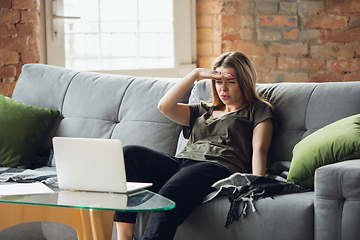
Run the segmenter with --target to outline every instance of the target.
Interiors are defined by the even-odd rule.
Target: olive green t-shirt
[[[245,173],[252,173],[252,142],[253,130],[257,124],[267,119],[274,119],[272,108],[267,104],[261,101],[257,101],[248,105],[242,109],[225,115],[219,118],[212,116],[213,107],[209,107],[206,103],[194,104],[189,105],[191,114],[190,117],[190,127],[183,127],[183,131],[184,137],[189,139],[186,147],[175,157],[184,158],[201,161],[209,161],[216,162],[225,167],[232,173],[238,172]]]

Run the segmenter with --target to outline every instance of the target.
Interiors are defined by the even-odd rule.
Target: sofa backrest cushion
[[[293,83],[261,84],[258,85],[258,91],[273,104],[275,113],[277,120],[277,130],[274,136],[271,149],[269,156],[270,162],[285,160],[286,161],[291,161],[293,148],[302,139],[321,128],[340,119],[360,113],[360,82],[328,82],[324,83]]]
[[[340,119],[360,113],[360,82],[328,82],[326,83],[289,83],[257,84],[257,90],[264,98],[269,100],[273,104],[276,121],[276,130],[273,136],[272,144],[269,151],[269,164],[279,161],[291,161],[293,148],[300,140],[319,129]],[[190,102],[198,102],[201,100],[208,100],[211,95],[211,85],[210,80],[198,82],[193,89],[189,99]],[[180,135],[180,137],[177,151],[187,143]]]
[[[177,79],[165,78],[139,78],[128,76],[115,75],[87,72],[80,72],[53,66],[38,64],[28,64],[24,66],[13,93],[13,98],[24,103],[41,107],[54,108],[60,110],[60,117],[58,126],[54,126],[53,134],[49,134],[43,148],[50,147],[52,136],[99,138],[114,138],[122,140],[123,145],[135,144],[142,145],[174,156],[176,150],[177,140],[181,127],[171,121],[161,114],[156,105],[160,99],[171,86],[176,83]],[[187,102],[188,94],[180,101]]]

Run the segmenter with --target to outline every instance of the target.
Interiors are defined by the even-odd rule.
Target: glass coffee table
[[[142,190],[132,193],[125,194],[96,192],[74,191],[55,190],[55,192],[51,193],[20,195],[4,196],[0,197],[0,212],[2,217],[0,219],[0,231],[12,226],[23,223],[32,222],[54,222],[66,224],[74,228],[78,235],[78,239],[111,239],[113,224],[114,211],[133,212],[144,212],[165,211],[173,209],[176,206],[174,202],[162,196],[147,190]]]

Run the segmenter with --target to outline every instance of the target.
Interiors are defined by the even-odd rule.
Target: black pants
[[[216,163],[188,160],[190,159],[180,159],[140,146],[124,146],[124,154],[127,178],[127,181],[153,182],[153,186],[149,190],[156,192],[174,201],[177,205],[173,210],[160,212],[155,212],[151,213],[146,230],[142,239],[173,239],[177,228],[187,217],[195,207],[201,203],[204,196],[209,193],[210,188],[213,183],[230,175],[230,171],[224,167]],[[131,213],[115,212],[115,222],[122,222],[135,223],[136,219],[136,213]]]

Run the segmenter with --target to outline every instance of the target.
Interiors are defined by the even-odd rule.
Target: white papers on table
[[[51,193],[55,192],[41,182],[36,182],[38,183],[26,183],[6,184],[1,184],[0,187],[0,196],[18,195],[35,194],[47,193]]]

